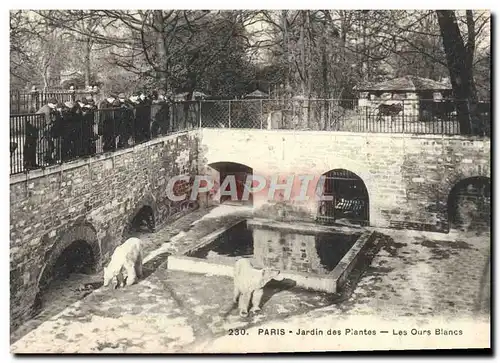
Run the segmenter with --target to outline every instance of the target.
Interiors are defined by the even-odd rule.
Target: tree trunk
[[[286,66],[285,76],[284,89],[284,93],[283,98],[288,99],[289,97],[288,92],[290,88],[290,76],[291,70],[290,66],[289,47],[288,33],[287,22],[287,10],[282,10],[281,15],[282,19],[283,35],[283,43],[284,59]]]
[[[92,38],[88,37],[85,44],[84,66],[84,73],[85,87],[88,89],[91,85],[91,80],[90,82],[91,74],[91,60],[92,42]]]
[[[326,43],[326,35],[322,41],[321,47],[322,61],[322,70],[323,92],[323,97],[325,100],[323,104],[323,125],[322,129],[327,130],[329,126],[328,123],[329,117],[328,119],[329,111],[329,102],[325,99],[329,98],[328,75],[328,68]]]
[[[302,21],[300,27],[299,43],[300,45],[300,81],[301,87],[300,87],[302,95],[305,96],[306,94],[306,56],[305,33],[305,11],[301,11]]]
[[[156,33],[156,48],[160,70],[156,74],[156,78],[159,84],[164,88],[165,92],[169,92],[169,84],[167,74],[168,65],[167,56],[167,52],[165,44],[164,28],[163,19],[163,14],[162,10],[154,10],[153,15],[154,28],[163,30]]]
[[[457,22],[454,11],[446,10],[436,10],[441,33],[454,95],[457,106],[457,113],[461,134],[471,134],[479,124],[479,118],[476,114],[477,102],[477,96],[472,75],[472,69],[467,67],[467,61],[469,56],[463,42]]]
[[[49,80],[50,74],[48,70],[48,66],[46,66],[44,70],[42,72],[43,88],[43,92],[45,92],[48,90],[49,84]]]
[[[364,83],[370,80],[369,73],[369,53],[367,47],[366,23],[366,19],[365,14],[366,16],[367,12],[366,10],[361,12],[362,14],[362,20],[361,24],[362,28],[362,42],[363,46],[362,57],[362,71]]]

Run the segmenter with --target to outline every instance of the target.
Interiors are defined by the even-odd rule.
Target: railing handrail
[[[405,134],[461,135],[461,127],[456,114],[441,110],[434,114],[432,110],[430,118],[419,110],[403,108],[397,115],[392,114],[397,110],[379,110],[375,113],[377,107],[359,105],[355,99],[309,99],[296,101],[309,101],[309,105],[298,105],[292,100],[291,104],[281,104],[275,100],[246,100],[194,100],[137,105],[130,104],[130,108],[115,107],[109,108],[91,108],[87,114],[92,114],[92,131],[88,130],[90,120],[81,117],[78,127],[74,121],[68,124],[55,122],[55,136],[46,136],[48,131],[44,123],[45,113],[10,114],[11,161],[11,175],[41,167],[56,160],[69,160],[61,155],[67,155],[61,145],[77,135],[79,147],[84,147],[83,140],[89,141],[90,134],[99,139],[93,147],[93,153],[107,152],[104,142],[108,145],[111,139],[117,149],[125,136],[125,147],[144,142],[144,132],[152,139],[159,136],[197,128],[278,129],[298,131],[307,130],[326,132],[382,133]],[[46,143],[57,139],[60,144],[49,146],[52,154],[55,147],[59,153],[54,160],[40,163],[34,162],[34,144],[33,138],[38,138]],[[491,137],[491,122],[481,116],[474,128],[468,132],[468,136]],[[128,111],[134,111],[148,108],[150,112],[141,117],[141,112],[135,112],[132,117],[120,117]],[[87,157],[89,151],[70,153],[73,158]],[[111,126],[112,139],[105,138],[104,133],[109,132]],[[276,117],[271,115],[276,111],[282,111]],[[76,128],[68,131],[66,125]],[[204,104],[215,105],[203,108]],[[25,149],[29,138],[29,149]],[[27,121],[33,126],[35,130],[30,128]],[[17,149],[13,148],[13,144],[17,144]],[[30,163],[27,167],[26,160]]]
[[[38,113],[34,112],[36,113],[32,113],[16,114],[10,114],[10,117],[20,117],[37,116],[43,116],[43,114]]]

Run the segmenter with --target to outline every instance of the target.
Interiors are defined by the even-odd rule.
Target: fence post
[[[30,93],[29,102],[29,106],[28,112],[34,111],[34,112],[38,111],[39,107],[38,108],[39,101],[38,101],[40,93],[36,90],[32,90]]]
[[[228,103],[229,115],[229,119],[228,128],[231,128],[231,100],[229,100]]]
[[[403,108],[402,111],[402,132],[405,133],[405,122],[404,118],[405,114],[404,112],[405,106],[405,101],[403,98],[402,103]]]
[[[441,134],[444,135],[444,117],[446,117],[446,113],[443,112],[444,116],[439,117],[441,118]],[[454,125],[455,125],[455,122],[451,123]],[[452,118],[450,117],[449,117],[450,119]]]
[[[261,113],[260,118],[260,127],[262,130],[263,126],[263,101],[261,98],[260,103],[260,109]]]
[[[18,89],[17,94],[17,113],[21,113],[21,104],[20,99],[21,97],[21,93]]]
[[[199,127],[201,130],[202,126],[202,102],[201,100],[197,101],[199,102]]]
[[[365,132],[370,132],[368,131],[369,129],[369,116],[368,105],[363,107],[365,107],[365,125],[366,129]]]

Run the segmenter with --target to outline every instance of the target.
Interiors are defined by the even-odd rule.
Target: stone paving
[[[202,219],[192,226],[193,218],[198,219],[206,212],[199,211],[172,227],[148,236],[147,252],[154,251],[145,265],[146,278],[135,285],[119,290],[99,289],[44,322],[11,345],[11,353],[155,353],[180,352],[241,351],[277,350],[280,346],[276,336],[266,338],[268,349],[228,335],[229,329],[243,328],[255,335],[258,328],[312,326],[318,322],[335,326],[350,319],[361,317],[365,322],[376,318],[425,323],[439,318],[446,322],[458,319],[473,319],[489,328],[490,234],[477,235],[462,233],[442,234],[426,232],[388,230],[377,230],[383,243],[371,264],[346,296],[333,300],[326,295],[293,289],[285,289],[278,284],[270,285],[267,291],[262,313],[245,319],[238,316],[235,308],[231,311],[232,282],[230,278],[166,270],[165,260],[168,254],[194,243],[202,236],[236,220],[249,212],[240,209],[240,213]],[[330,341],[331,348],[335,349],[336,343]],[[299,349],[296,342],[290,346]]]
[[[144,271],[145,275],[151,274],[168,256],[187,245],[195,243],[199,238],[223,226],[249,214],[249,210],[245,208],[236,209],[223,205],[218,208],[213,218],[203,219],[204,216],[212,217],[211,209],[200,209],[178,219],[155,233],[140,233],[136,234],[144,241],[144,251],[145,261]],[[94,275],[73,275],[69,280],[53,282],[50,290],[42,297],[45,303],[42,311],[35,317],[11,333],[11,343],[17,340],[39,326],[44,322],[62,311],[67,307],[85,297],[89,292],[79,292],[80,287],[86,283],[102,282],[102,273]]]

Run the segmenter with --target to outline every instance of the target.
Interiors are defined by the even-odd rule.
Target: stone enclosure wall
[[[319,202],[314,193],[320,176],[333,169],[345,169],[354,173],[363,180],[369,194],[369,221],[371,226],[419,229],[448,232],[448,198],[453,187],[463,179],[479,176],[490,178],[490,141],[486,139],[445,136],[363,133],[273,130],[249,130],[202,129],[200,144],[200,167],[223,162],[239,163],[252,168],[254,175],[265,176],[268,187],[273,178],[283,185],[289,176],[312,175],[316,178],[310,182],[307,201],[294,200],[301,192],[300,180],[295,178],[290,200],[283,201],[283,191],[277,191],[272,198],[267,188],[253,195],[254,214],[267,218],[276,218],[285,214],[284,220],[310,220],[316,217]]]
[[[11,320],[13,327],[30,316],[41,279],[64,249],[74,242],[83,240],[89,244],[97,263],[94,269],[100,269],[108,260],[113,249],[124,240],[127,228],[142,207],[151,207],[156,228],[197,207],[197,203],[188,201],[173,202],[166,196],[167,185],[172,177],[184,174],[194,175],[208,172],[211,164],[229,162],[242,164],[251,168],[254,175],[262,175],[268,183],[273,179],[283,184],[289,176],[313,175],[305,201],[293,200],[301,191],[300,179],[295,178],[290,200],[285,200],[282,190],[270,196],[268,187],[252,196],[255,216],[273,219],[312,221],[317,214],[319,201],[313,196],[320,176],[333,169],[347,169],[363,179],[369,195],[369,222],[371,226],[424,229],[448,232],[448,198],[453,187],[463,179],[475,177],[490,177],[490,140],[456,137],[305,131],[230,129],[203,129],[164,137],[121,151],[10,177],[10,206],[11,212],[10,243]],[[301,256],[307,248],[301,245],[295,252]],[[178,190],[191,188],[188,184],[178,185]]]
[[[155,226],[159,226],[196,207],[196,203],[170,201],[166,195],[167,184],[171,177],[184,174],[193,175],[197,173],[197,135],[183,133],[158,139],[125,150],[68,163],[62,165],[11,177],[10,190],[10,211],[11,215],[10,242],[10,262],[11,320],[13,326],[29,317],[33,303],[38,292],[39,283],[45,269],[49,269],[63,250],[73,242],[83,240],[90,245],[97,263],[93,268],[99,270],[103,264],[109,261],[110,255],[116,246],[123,242],[132,219],[142,207],[147,206],[153,210]]]

